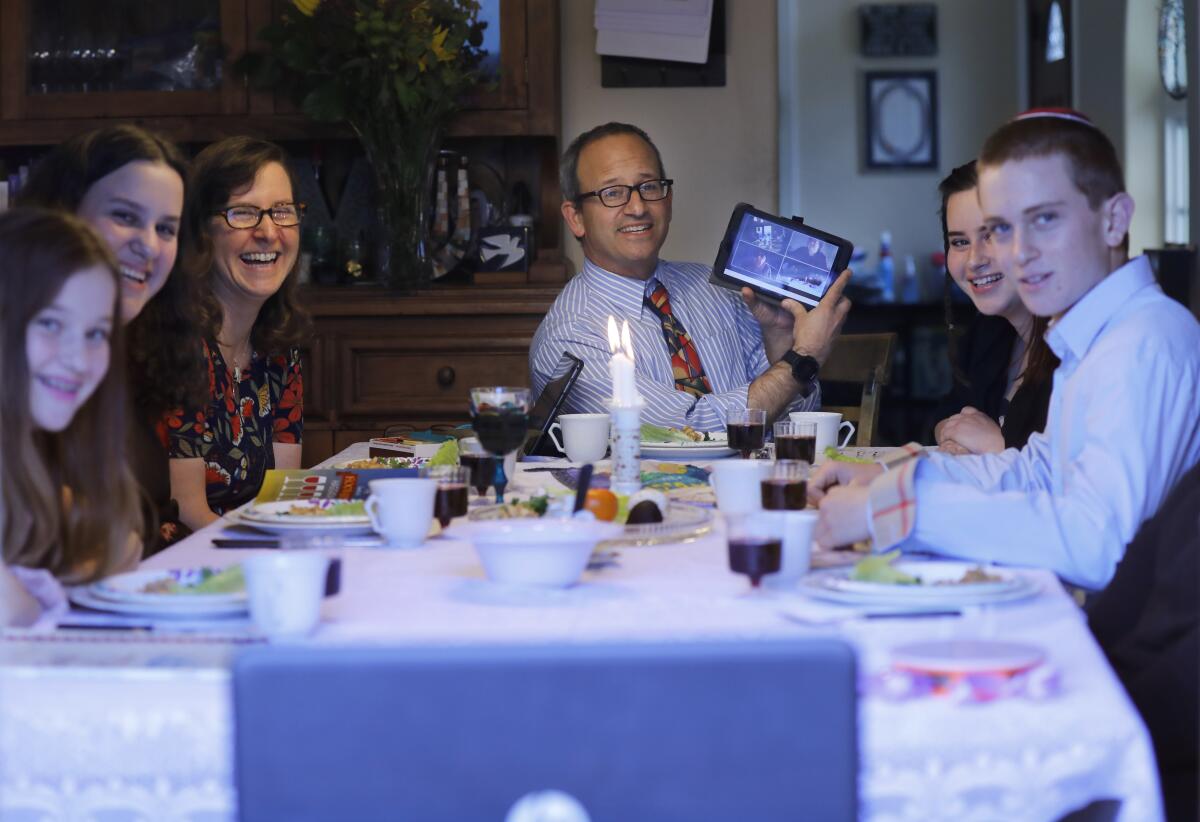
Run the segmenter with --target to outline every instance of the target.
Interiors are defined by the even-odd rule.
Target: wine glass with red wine
[[[726,521],[730,570],[749,577],[752,591],[757,591],[764,576],[780,571],[782,564],[782,540],[771,520],[761,515],[748,514],[728,517]]]
[[[496,503],[502,503],[507,480],[504,470],[504,457],[520,448],[524,443],[527,435],[530,401],[530,389],[522,387],[492,386],[470,388],[470,411],[474,430],[482,446],[496,458],[492,484],[496,487]]]
[[[810,467],[808,463],[801,460],[791,460],[781,459],[772,464],[767,474],[761,481],[761,502],[763,510],[803,510],[807,504],[806,490]]]
[[[464,467],[447,465],[426,466],[421,469],[421,476],[434,479],[437,483],[434,501],[434,515],[443,529],[447,528],[453,518],[466,515],[468,510],[468,483],[470,479],[470,470]]]
[[[765,440],[766,420],[766,411],[759,409],[747,408],[747,409],[730,411],[727,417],[727,439],[729,447],[739,451],[743,459],[750,459],[752,454],[763,448]]]
[[[810,464],[815,463],[817,426],[814,422],[796,422],[788,420],[774,423],[774,439],[776,459],[789,460],[802,460]]]

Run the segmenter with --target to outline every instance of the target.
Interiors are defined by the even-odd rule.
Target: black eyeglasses
[[[646,180],[636,186],[624,185],[614,185],[593,191],[582,193],[576,198],[577,203],[586,198],[594,196],[606,207],[614,208],[623,206],[630,201],[633,190],[637,190],[640,198],[644,201],[649,202],[657,201],[667,198],[674,180],[668,179]]]
[[[213,216],[222,216],[230,227],[234,229],[254,229],[260,224],[264,214],[268,214],[277,227],[292,227],[299,224],[306,210],[305,203],[281,203],[266,209],[261,209],[253,206],[243,205],[234,206],[213,212]]]

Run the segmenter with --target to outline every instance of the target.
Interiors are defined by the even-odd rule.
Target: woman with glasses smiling
[[[170,441],[172,491],[185,523],[195,530],[256,495],[268,468],[300,468],[302,421],[302,380],[297,345],[308,327],[308,318],[297,303],[295,270],[304,205],[294,202],[294,188],[282,149],[271,143],[238,136],[211,145],[196,157],[188,183],[184,214],[183,269],[200,283],[198,315],[205,337],[209,385],[208,405],[169,413],[165,421]]]

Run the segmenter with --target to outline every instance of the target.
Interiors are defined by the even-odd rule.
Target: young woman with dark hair
[[[302,206],[294,201],[294,189],[283,150],[273,144],[245,137],[227,138],[204,149],[194,160],[184,212],[182,269],[201,286],[196,308],[206,345],[209,391],[204,406],[179,409],[166,419],[170,443],[172,495],[179,501],[182,520],[194,529],[256,496],[267,469],[300,467],[303,395],[299,356],[296,346],[305,334],[309,321],[296,300],[296,274]]]
[[[125,462],[126,399],[123,370],[108,367],[123,356],[117,264],[108,248],[81,220],[61,212],[38,209],[15,209],[0,216],[0,337],[0,467],[0,540],[4,550],[0,571],[0,624],[29,624],[44,609],[65,603],[56,580],[76,584],[135,566],[140,556],[138,491]]]
[[[206,385],[200,333],[193,317],[196,299],[188,278],[172,273],[176,262],[187,164],[178,148],[165,139],[136,126],[123,124],[87,132],[61,143],[37,164],[20,196],[20,204],[62,209],[80,216],[104,239],[118,260],[121,289],[121,320],[128,332],[126,371],[137,413],[131,415],[128,448],[130,465],[148,500],[145,520],[147,554],[187,534],[171,496],[165,439],[155,426],[168,409],[201,402]]]
[[[935,439],[940,447],[952,453],[987,453],[1022,447],[1031,435],[1045,428],[1053,372],[1059,362],[1043,339],[1048,320],[1033,316],[1020,300],[1015,282],[997,267],[988,251],[987,236],[977,197],[977,177],[974,161],[956,168],[938,185],[942,200],[941,218],[946,252],[947,292],[955,285],[964,290],[980,313],[966,334],[959,338],[948,297],[946,309],[955,382],[950,395],[941,403],[938,416],[948,415],[935,426]]]

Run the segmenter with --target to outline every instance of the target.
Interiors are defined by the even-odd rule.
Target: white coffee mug
[[[816,423],[817,427],[816,446],[817,456],[819,460],[829,446],[845,447],[856,432],[854,424],[849,421],[842,421],[842,415],[836,412],[816,411],[791,412],[788,417],[794,422],[805,422]],[[838,439],[842,431],[847,425],[850,429],[843,440],[839,444]]]
[[[599,461],[604,458],[609,442],[610,418],[608,414],[592,413],[561,414],[549,429],[549,435],[557,449],[566,455],[570,461],[583,463]],[[562,442],[555,434],[556,429],[562,434]]]
[[[787,510],[763,512],[774,519],[777,535],[781,537],[782,545],[782,556],[781,571],[764,577],[764,583],[774,587],[789,587],[810,570],[812,535],[819,514],[814,510]]]
[[[373,480],[369,482],[370,493],[364,505],[373,529],[384,537],[391,547],[409,548],[421,545],[430,529],[434,511],[434,501],[437,485],[436,479],[403,477]]]
[[[727,515],[737,515],[761,511],[761,482],[767,475],[773,463],[763,460],[723,459],[713,464],[709,480],[716,494],[718,510]]]
[[[310,635],[319,621],[329,560],[327,555],[318,551],[277,551],[247,558],[243,563],[252,620],[260,631],[271,639],[294,639]]]

